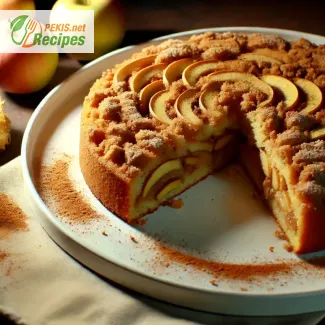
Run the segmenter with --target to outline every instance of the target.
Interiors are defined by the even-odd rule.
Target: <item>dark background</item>
[[[122,0],[127,16],[128,30],[148,30],[159,31],[164,30],[183,31],[192,29],[212,27],[241,26],[255,26],[281,28],[298,30],[318,34],[325,35],[325,5],[324,1],[316,0],[272,0],[217,0],[215,1],[209,0]],[[36,0],[37,9],[50,9],[54,1]]]

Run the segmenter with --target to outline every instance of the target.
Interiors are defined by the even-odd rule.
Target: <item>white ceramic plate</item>
[[[276,226],[269,213],[261,204],[252,197],[252,189],[249,183],[241,174],[225,171],[208,178],[182,195],[184,207],[179,210],[163,207],[148,217],[148,224],[134,227],[125,223],[105,209],[92,194],[84,181],[78,165],[79,123],[81,106],[84,98],[93,82],[103,71],[128,58],[133,54],[149,44],[139,46],[129,47],[108,54],[87,65],[49,93],[34,112],[24,136],[22,149],[23,173],[32,206],[40,217],[40,221],[50,236],[65,250],[85,265],[108,278],[134,290],[159,299],[180,305],[206,311],[237,315],[286,315],[325,310],[325,284],[324,271],[307,271],[301,270],[290,276],[281,275],[249,282],[221,278],[217,280],[218,287],[209,283],[213,276],[194,267],[171,261],[169,267],[165,266],[163,258],[157,257],[156,240],[154,236],[158,235],[166,244],[185,252],[195,254],[201,258],[233,263],[275,263],[280,260],[291,261],[297,258],[282,248],[283,243],[273,235]],[[40,157],[44,163],[51,163],[63,153],[70,154],[73,158],[69,173],[77,188],[81,189],[92,206],[105,216],[105,218],[83,227],[71,225],[51,213],[41,199],[35,187],[34,172]],[[304,37],[316,43],[325,43],[324,37],[291,31],[261,28],[236,27],[199,30],[170,35],[157,39],[161,41],[170,38],[188,37],[193,34],[209,31],[241,31],[277,34],[288,40]],[[268,251],[270,246],[275,247],[275,252]],[[138,244],[129,239],[134,235]],[[109,236],[102,236],[102,230],[106,231]]]

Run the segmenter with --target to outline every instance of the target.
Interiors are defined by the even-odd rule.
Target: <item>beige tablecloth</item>
[[[264,318],[260,317],[254,318],[233,317],[203,313],[176,307],[150,299],[129,291],[102,279],[86,269],[60,249],[48,236],[29,209],[29,205],[24,196],[24,189],[20,166],[20,157],[0,168],[0,193],[5,193],[15,201],[25,213],[28,230],[20,229],[9,232],[0,232],[0,324],[4,323],[4,315],[9,315],[16,324],[41,325],[81,325],[86,324],[97,325],[120,325],[137,324],[146,325],[173,324],[177,325],[194,324],[282,324],[309,325],[316,324],[324,317],[325,313],[318,313],[286,317]],[[0,230],[4,223],[0,220]]]

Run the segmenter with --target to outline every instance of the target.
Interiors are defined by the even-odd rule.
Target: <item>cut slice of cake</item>
[[[279,37],[254,34],[208,33],[192,36],[188,41],[172,40],[145,49],[128,60],[112,69],[108,69],[94,84],[84,102],[81,123],[80,154],[80,166],[87,184],[96,197],[111,211],[126,221],[131,222],[153,211],[166,202],[230,162],[239,152],[239,143],[245,141],[240,160],[259,186],[278,223],[285,232],[296,254],[325,249],[325,238],[322,234],[325,222],[325,181],[325,111],[322,105],[325,86],[325,70],[322,59],[325,54],[324,46],[317,47],[304,39],[289,43]],[[258,168],[249,168],[251,162],[252,166],[258,162]]]

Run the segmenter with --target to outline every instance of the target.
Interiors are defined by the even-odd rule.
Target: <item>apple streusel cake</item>
[[[325,89],[325,46],[317,46],[304,39],[290,43],[276,36],[254,34],[210,33],[195,35],[185,41],[171,40],[144,49],[130,59],[103,73],[102,77],[95,82],[84,102],[81,125],[80,164],[84,177],[93,194],[111,211],[126,221],[130,222],[155,210],[162,204],[195,184],[236,157],[241,143],[245,142],[246,152],[255,152],[263,171],[262,187],[265,199],[276,219],[286,234],[296,253],[302,253],[325,249],[325,168],[325,111],[322,105],[322,93]],[[245,159],[241,159],[248,172],[254,174],[255,168],[249,165],[250,156],[243,151]]]

